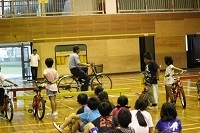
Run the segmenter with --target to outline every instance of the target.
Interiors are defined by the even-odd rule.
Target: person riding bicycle
[[[90,68],[90,64],[85,63],[81,63],[79,58],[80,48],[79,46],[75,45],[73,48],[73,53],[70,55],[69,60],[69,68],[71,73],[75,76],[79,78],[79,81],[84,83],[81,87],[81,91],[87,91],[88,89],[89,84],[90,80],[89,76],[87,75],[88,69],[89,66]]]
[[[149,97],[149,100],[152,105],[147,108],[149,109],[156,109],[158,108],[157,103],[158,105],[158,82],[157,82],[159,79],[160,69],[156,62],[152,60],[152,56],[151,53],[147,52],[143,55],[144,61],[146,63],[145,74],[145,82],[149,85],[147,85]]]
[[[15,86],[19,86],[17,84],[4,77],[0,71],[0,108],[1,114],[0,112],[0,117],[4,116],[2,109],[4,102],[4,96],[5,92],[4,87],[3,89],[4,81],[5,81],[14,85]]]
[[[174,70],[178,70],[182,72],[183,74],[185,71],[185,70],[178,68],[173,65],[173,58],[170,56],[166,56],[164,57],[165,63],[167,66],[165,72],[164,80],[166,93],[166,102],[170,101],[169,100],[170,97],[171,103],[174,103],[174,100],[172,94],[172,85],[174,82],[174,76],[173,78],[174,74]]]

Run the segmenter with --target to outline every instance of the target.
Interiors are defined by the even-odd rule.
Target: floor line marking
[[[193,128],[189,128],[181,129],[184,131],[196,129],[199,129],[200,127],[195,127]]]
[[[185,124],[181,126],[187,126],[200,124],[200,123],[194,123],[192,124]]]

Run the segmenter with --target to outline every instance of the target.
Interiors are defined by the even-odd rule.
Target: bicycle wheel
[[[7,106],[5,111],[6,113],[6,117],[10,123],[12,121],[14,112],[12,100],[11,102],[10,98],[7,102]]]
[[[200,80],[198,80],[196,84],[197,88],[197,97],[199,101],[200,99]]]
[[[70,92],[74,91],[78,91],[80,87],[78,81],[76,80],[71,76],[62,76],[64,77],[60,78],[57,84],[58,89],[61,90],[59,89],[69,90]]]
[[[39,101],[39,102],[37,106],[37,117],[40,119],[38,120],[42,120],[45,114],[45,101],[42,97]]]
[[[36,102],[36,100],[37,96],[35,95],[33,99],[32,106],[33,111],[32,109],[32,111],[35,117],[37,113]]]
[[[181,101],[181,103],[184,109],[185,107],[186,109],[186,100],[183,88],[181,86],[179,89],[179,97]]]
[[[148,90],[146,89],[144,89],[140,95],[139,98],[147,100],[149,100]]]
[[[105,89],[111,89],[112,87],[112,81],[109,76],[108,76],[104,74],[98,74],[98,75],[93,77],[91,80],[91,83],[90,87],[91,85],[91,90],[94,90],[95,87],[99,85],[100,85]]]
[[[171,90],[172,92],[173,103],[174,101],[175,105],[177,100],[177,95],[176,91],[178,88],[178,86],[174,85],[173,85]]]

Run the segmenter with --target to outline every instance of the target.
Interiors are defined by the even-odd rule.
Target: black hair
[[[160,112],[161,121],[169,121],[175,119],[177,116],[177,112],[173,104],[174,103],[171,103],[167,102],[163,104]]]
[[[100,92],[101,92],[105,89],[100,85],[99,85],[95,88],[94,92],[96,96],[97,95],[98,96]]]
[[[143,56],[143,58],[145,58],[151,60],[152,58],[152,56],[150,52],[146,52]]]
[[[100,101],[100,102],[105,101],[109,101],[108,98],[108,93],[105,91],[103,91],[99,93],[98,97]]]
[[[117,104],[119,104],[115,107],[119,108],[123,107],[130,108],[130,106],[128,106],[128,98],[124,95],[120,95],[122,96],[118,97]]]
[[[77,45],[76,44],[73,48],[73,52],[76,53],[76,51],[80,49],[81,48]]]
[[[92,97],[88,99],[87,103],[88,107],[92,110],[96,110],[97,109],[99,104],[99,100],[95,97]]]
[[[33,53],[35,50],[37,53],[37,49],[33,49]]]
[[[99,113],[100,111],[101,116],[106,117],[104,116],[109,116],[112,111],[113,108],[112,107],[110,103],[108,102],[101,102],[98,107]]]
[[[125,108],[122,108],[119,112],[117,118],[119,123],[121,127],[126,128],[128,128],[128,126],[131,122],[132,116],[129,110]]]
[[[80,93],[77,97],[77,99],[78,103],[82,105],[86,105],[88,100],[88,98],[87,94],[83,93]]]
[[[141,112],[142,111],[146,110],[146,109],[148,105],[148,100],[143,98],[138,98],[135,103],[135,109],[139,111],[136,113],[136,114],[139,125],[145,127],[147,126],[147,124],[143,115]]]
[[[170,56],[166,56],[164,57],[165,63],[167,66],[168,66],[172,64],[173,64],[173,58]]]
[[[49,68],[51,68],[54,62],[52,58],[47,58],[45,61],[46,66]]]

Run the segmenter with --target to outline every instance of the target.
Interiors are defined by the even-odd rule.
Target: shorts
[[[4,96],[5,90],[2,88],[0,88],[0,106],[3,106],[4,102]]]
[[[53,91],[46,89],[46,95],[49,96],[55,96],[57,93],[57,91]]]
[[[98,128],[97,127],[93,127],[92,130],[91,128],[89,133],[98,133]]]

